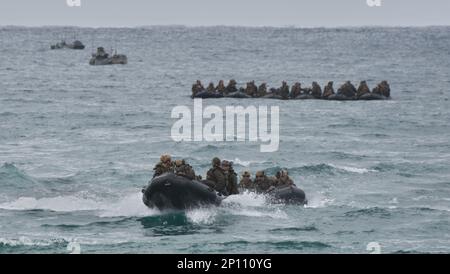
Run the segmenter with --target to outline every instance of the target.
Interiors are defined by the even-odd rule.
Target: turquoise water
[[[384,253],[407,252],[450,252],[450,125],[449,79],[450,71],[450,28],[360,28],[338,29],[247,28],[211,27],[206,28],[158,27],[129,29],[29,28],[2,27],[0,34],[0,253],[69,253],[67,246],[72,242],[80,243],[81,253],[368,253],[367,244],[377,242]],[[204,101],[204,105],[271,105],[280,107],[280,148],[276,153],[260,153],[260,143],[236,142],[228,143],[176,143],[169,136],[174,121],[170,116],[173,106],[184,105],[192,108],[193,102],[189,97],[191,85],[197,78],[206,82],[234,78],[242,85],[247,81],[267,82],[272,87],[279,86],[281,81],[309,83],[316,81],[323,85],[332,79],[337,85],[347,80],[367,80],[370,87],[385,79],[391,83],[393,100],[372,102],[284,101],[221,99]],[[310,202],[306,207],[267,204],[264,197],[247,193],[227,199],[222,206],[181,212],[160,212],[148,209],[142,204],[140,190],[152,176],[152,168],[162,153],[171,153],[174,158],[185,158],[199,174],[205,175],[214,156],[234,161],[237,172],[262,169],[273,175],[280,167],[287,167],[296,184],[304,189]],[[92,67],[87,64],[94,46],[114,47],[128,55],[129,64],[125,66]],[[50,51],[49,45],[74,34],[88,46],[84,51]]]

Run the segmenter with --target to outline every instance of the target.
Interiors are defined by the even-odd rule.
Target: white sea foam
[[[248,167],[252,164],[260,164],[265,162],[263,161],[245,161],[238,158],[235,158],[233,162],[234,164],[241,165],[241,166]]]
[[[131,217],[139,216],[139,217],[155,215],[161,213],[155,209],[150,209],[143,204],[142,200],[142,196],[139,192],[134,194],[131,194],[124,197],[117,202],[109,206],[100,213],[100,217],[112,217],[133,216]]]
[[[43,198],[37,199],[33,197],[21,197],[14,201],[0,204],[0,208],[4,209],[13,210],[33,210],[37,209],[54,211],[61,212],[79,211],[92,210],[105,209],[102,204],[98,202],[93,200],[85,199],[74,196],[57,196],[55,197],[47,198]]]
[[[246,191],[238,195],[232,195],[226,198],[223,202],[224,205],[237,205],[251,207],[255,207],[264,206],[266,203],[266,198],[264,195],[260,195],[253,192]]]
[[[235,158],[233,162],[233,163],[246,167],[250,166],[251,162],[249,161],[245,161],[238,159],[240,158]]]
[[[218,209],[213,207],[211,208],[201,208],[190,210],[186,212],[186,215],[189,221],[196,224],[210,225],[211,224],[216,220],[216,217],[218,213]]]
[[[267,197],[263,195],[252,192],[246,191],[238,195],[233,195],[226,198],[223,202],[223,206],[227,209],[227,213],[232,215],[254,217],[267,217],[275,219],[283,219],[287,218],[287,214],[279,208],[272,206],[268,206]]]
[[[307,208],[322,208],[326,207],[334,202],[334,199],[328,197],[322,193],[312,193],[308,198],[308,204],[304,206]]]
[[[63,238],[47,239],[39,238],[41,239],[36,239],[25,236],[21,236],[17,238],[0,238],[0,244],[2,244],[15,247],[18,246],[49,246],[55,244],[64,244],[71,241]]]
[[[337,169],[339,169],[354,173],[363,174],[371,172],[377,172],[376,170],[364,168],[357,167],[343,166],[336,165],[332,164],[328,164],[331,166]]]
[[[288,217],[287,213],[278,208],[278,209],[271,211],[265,211],[254,209],[249,209],[235,210],[231,212],[230,213],[230,214],[239,216],[258,217],[262,217],[276,219],[287,219]]]
[[[399,202],[398,203],[398,199],[399,198],[395,197],[390,201],[389,200],[389,204],[398,204]]]
[[[32,197],[21,197],[14,201],[0,204],[0,209],[15,210],[48,210],[58,212],[91,211],[96,211],[99,217],[117,217],[148,216],[160,213],[156,210],[150,210],[142,203],[141,194],[139,193],[132,193],[114,201],[98,200],[82,198],[75,195],[71,196],[61,196],[41,198],[39,199]]]

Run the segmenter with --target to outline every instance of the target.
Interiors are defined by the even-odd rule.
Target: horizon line
[[[301,29],[321,29],[354,28],[422,28],[445,27],[450,27],[450,24],[446,24],[414,25],[348,25],[326,26],[309,26],[287,25],[282,25],[278,26],[272,25],[230,25],[226,24],[208,25],[197,25],[175,24],[153,24],[145,25],[123,26],[91,26],[69,25],[26,25],[6,24],[4,25],[0,24],[1,29],[5,27],[30,28],[61,27],[74,28],[89,28],[93,29],[106,28],[116,29],[133,28],[140,28],[163,27],[173,27],[196,28],[222,27],[235,28],[271,28],[286,29],[290,28]]]

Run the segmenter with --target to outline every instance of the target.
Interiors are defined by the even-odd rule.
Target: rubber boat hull
[[[221,93],[215,92],[213,92],[203,91],[198,93],[192,98],[200,98],[204,99],[209,98],[220,98],[224,97]]]
[[[239,98],[243,99],[248,98],[252,98],[252,97],[243,92],[237,91],[239,92],[233,92],[226,95],[225,96],[225,97],[230,98]]]
[[[271,202],[276,203],[292,204],[303,205],[307,204],[307,201],[305,192],[299,188],[298,188],[294,186],[286,186],[288,187],[284,187],[276,188],[268,193],[268,194],[270,198]]]
[[[280,95],[274,93],[270,93],[260,98],[269,99],[282,100],[286,100],[289,98],[285,98]]]
[[[94,57],[92,58],[91,59],[89,63],[91,65],[111,65],[120,64],[124,65],[128,63],[127,57],[124,55],[116,55],[114,56],[102,59],[98,59]]]
[[[156,208],[160,210],[168,210],[172,209],[177,210],[182,210],[211,205],[218,205],[222,202],[222,197],[218,195],[216,191],[201,182],[193,180],[170,173],[166,173],[151,180],[148,186],[142,190],[143,194],[143,203],[150,208]]]
[[[207,206],[219,206],[225,197],[220,195],[213,189],[204,183],[176,175],[172,173],[166,173],[151,180],[147,187],[142,190],[143,196],[143,203],[150,208],[156,208],[160,210],[183,210]],[[270,202],[276,203],[302,205],[307,204],[306,196],[304,191],[294,186],[288,186],[273,189],[265,194]]]
[[[294,98],[291,99],[296,100],[307,100],[318,99],[312,95],[308,94],[301,94]]]
[[[359,100],[387,100],[388,98],[382,95],[374,93],[368,93],[364,94],[357,99]]]
[[[67,43],[61,44],[63,43],[58,43],[54,45],[50,45],[52,46],[50,47],[52,50],[59,49],[63,49],[67,48],[68,49],[81,50],[85,49],[85,46],[79,41],[74,41],[73,43],[65,44]]]

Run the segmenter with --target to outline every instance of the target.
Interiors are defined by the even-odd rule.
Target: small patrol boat
[[[127,64],[128,62],[127,56],[122,54],[117,54],[117,52],[114,53],[110,55],[111,54],[106,53],[103,47],[98,47],[96,53],[92,54],[92,57],[89,62],[90,65],[102,65]]]
[[[81,50],[85,49],[85,46],[81,41],[77,40],[71,43],[66,43],[65,40],[62,40],[62,41],[56,44],[50,46],[52,50],[59,49],[66,49],[64,48],[70,49]]]

